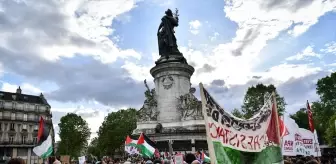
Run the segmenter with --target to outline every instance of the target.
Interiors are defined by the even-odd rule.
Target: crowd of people
[[[170,164],[174,163],[174,157],[170,157],[166,158],[163,156],[155,158],[142,158],[141,156],[133,155],[134,156],[130,156],[125,159],[113,159],[109,157],[105,157],[100,161],[87,161],[83,164],[91,164],[89,163],[96,164]],[[335,155],[331,155],[327,156],[323,156],[319,158],[299,156],[293,157],[284,157],[284,164],[336,164]],[[193,153],[188,153],[184,155],[183,154],[183,158],[184,164],[208,164],[201,159],[198,153],[192,154]],[[45,164],[61,164],[60,157],[58,156],[56,157],[50,157],[46,160]],[[25,160],[18,158],[12,158],[6,163],[9,164],[25,164]]]
[[[5,164],[26,164],[25,160],[24,160],[20,158],[12,158]],[[61,164],[59,155],[58,157],[49,157],[47,161],[46,159],[46,164]]]
[[[117,159],[113,160],[112,158],[106,157],[102,159],[102,164],[169,164],[174,163],[174,155],[173,157],[169,157],[163,156],[151,158],[144,158],[138,155],[134,155],[130,156],[125,159]],[[183,159],[185,164],[209,164],[202,160],[200,155],[199,152],[194,153],[196,154],[190,153],[188,153],[184,155],[182,153]]]
[[[284,164],[336,164],[336,161],[334,157],[333,157],[334,155],[330,156],[323,156],[318,158],[312,157],[314,156],[303,157],[305,156],[288,157],[284,157]]]

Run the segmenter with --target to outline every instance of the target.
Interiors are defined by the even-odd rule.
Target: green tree
[[[88,147],[88,153],[98,158],[102,157],[101,156],[100,150],[98,144],[98,137],[96,137],[92,139]]]
[[[244,117],[243,114],[239,109],[236,108],[235,107],[231,113],[233,113],[231,114],[239,118],[243,118]]]
[[[277,109],[279,113],[279,115],[282,115],[285,109],[285,105],[286,105],[284,98],[279,95],[276,90],[276,88],[275,86],[271,84],[271,85],[258,84],[255,86],[249,87],[245,95],[244,100],[242,107],[242,111],[244,118],[248,119],[249,118],[250,118],[259,111],[264,104],[264,96],[266,92],[270,93],[275,92],[277,104]]]
[[[120,150],[120,148],[124,143],[127,135],[130,135],[132,132],[136,127],[136,115],[137,111],[132,108],[130,108],[126,110],[120,110],[116,112],[111,112],[104,120],[98,131],[98,146],[102,152],[104,154],[109,155],[113,155],[116,151]]]
[[[309,129],[309,124],[308,119],[307,110],[306,108],[302,108],[299,110],[294,114],[290,115],[291,118],[297,123],[300,128]]]
[[[69,113],[65,116],[64,116],[60,119],[60,123],[58,125],[60,130],[59,131],[59,136],[61,140],[59,144],[58,150],[59,154],[64,155],[69,155],[72,157],[76,157],[80,156],[82,151],[86,149],[88,144],[88,140],[90,137],[91,133],[87,123],[82,117],[74,113]]]
[[[335,141],[336,135],[336,131],[335,127],[336,115],[335,115],[331,117],[328,122],[329,125],[326,131],[326,135],[325,137],[327,141],[328,145],[332,146],[336,146],[336,139]]]
[[[319,138],[322,138],[326,140],[328,144],[332,144],[330,136],[331,138],[330,130],[333,129],[334,123],[333,124],[329,124],[330,121],[332,116],[336,115],[336,71],[329,76],[322,78],[317,81],[317,87],[316,89],[318,94],[320,98],[320,102],[316,102],[312,103],[312,109],[314,113],[314,117],[315,125],[319,128],[318,135],[320,135]]]
[[[336,99],[336,71],[329,76],[327,76],[318,80],[317,85],[317,93],[320,97],[321,101],[329,107],[333,108],[335,111]]]
[[[312,103],[311,104],[311,109],[313,113],[313,116],[314,126],[317,132],[320,143],[321,144],[325,143],[326,139],[326,131],[329,126],[329,121],[331,117],[332,116],[336,113],[335,112],[332,108],[327,107],[323,102],[314,102]]]

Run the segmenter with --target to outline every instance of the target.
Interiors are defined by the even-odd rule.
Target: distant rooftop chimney
[[[21,91],[20,85],[16,91],[16,93],[21,94],[22,93],[22,89]]]
[[[44,96],[41,92],[40,94],[40,97],[43,98],[44,98]]]

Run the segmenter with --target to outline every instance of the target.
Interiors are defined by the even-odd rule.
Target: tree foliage
[[[330,124],[334,118],[332,116],[336,115],[336,71],[329,76],[327,76],[318,80],[316,89],[321,101],[319,102],[314,102],[312,106],[312,109],[314,113],[314,119],[315,123],[318,127],[320,130],[320,135],[324,136],[324,137],[329,145],[334,145],[333,142],[332,138],[336,136],[335,132],[334,123]]]
[[[117,149],[118,151],[122,145],[125,141],[126,136],[131,134],[132,132],[136,127],[136,110],[132,108],[130,108],[126,110],[120,110],[116,112],[111,112],[104,120],[98,131],[98,146],[100,150],[102,150],[102,154],[113,155]]]
[[[327,129],[326,130],[326,135],[325,137],[328,144],[328,145],[332,146],[336,146],[336,131],[335,127],[336,115],[334,115],[329,119],[328,123],[329,125]]]
[[[98,137],[96,137],[92,139],[88,147],[88,152],[89,154],[99,158],[103,156],[102,155],[98,145]]]
[[[59,136],[61,140],[59,144],[58,152],[62,155],[69,155],[72,157],[77,157],[81,155],[81,151],[85,150],[87,146],[91,133],[87,123],[82,117],[74,113],[69,113],[65,116],[64,116],[60,119],[60,123],[58,124],[59,128]]]
[[[275,92],[277,104],[277,108],[280,116],[281,115],[282,115],[285,109],[285,105],[286,105],[284,98],[279,95],[276,90],[276,88],[275,86],[271,84],[271,85],[258,84],[255,86],[249,87],[245,95],[244,100],[242,107],[242,111],[244,118],[248,119],[249,118],[250,118],[259,111],[264,104],[264,96],[266,92],[270,93]]]
[[[329,76],[327,76],[318,80],[317,85],[317,93],[320,97],[322,103],[323,102],[327,106],[334,109],[335,111],[336,99],[336,71]]]
[[[309,129],[309,125],[308,118],[307,110],[306,108],[302,108],[294,114],[290,115],[291,118],[297,123],[300,128]]]
[[[239,109],[235,108],[236,109],[233,109],[232,113],[231,111],[232,115],[234,115],[235,117],[242,118],[245,116],[243,114]]]

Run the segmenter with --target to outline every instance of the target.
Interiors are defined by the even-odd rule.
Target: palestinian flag
[[[215,163],[222,164],[226,163],[237,164],[247,163],[250,164],[269,164],[282,162],[282,154],[280,144],[280,136],[277,109],[275,103],[273,103],[275,98],[269,94],[265,94],[264,106],[250,119],[243,119],[237,118],[230,113],[226,111],[216,102],[205,88],[200,84],[202,103],[204,117],[207,122],[207,128],[208,142],[212,143],[211,147],[214,152],[210,157],[212,156],[211,160]],[[240,129],[240,125],[250,125],[252,121],[260,126],[256,129],[250,128],[245,128],[245,126]],[[225,124],[220,122],[224,120]]]
[[[202,153],[202,157],[201,157],[203,162],[210,163],[211,163],[210,160],[210,159],[203,151]]]
[[[138,140],[131,136],[132,137],[128,136],[126,137],[125,146],[134,146],[134,148],[137,144]]]
[[[141,134],[138,140],[137,145],[137,146],[139,150],[141,155],[147,157],[153,157],[156,149],[155,148],[155,143],[148,138],[145,134],[141,133]]]
[[[137,149],[137,144],[138,140],[137,140],[133,137],[128,136],[126,137],[125,146],[125,151],[130,154],[139,154],[139,151]]]
[[[51,155],[53,153],[52,140],[50,133],[50,130],[46,125],[42,117],[41,117],[39,121],[39,126],[37,140],[37,145],[33,148],[33,152],[38,156],[44,159],[45,159]]]

